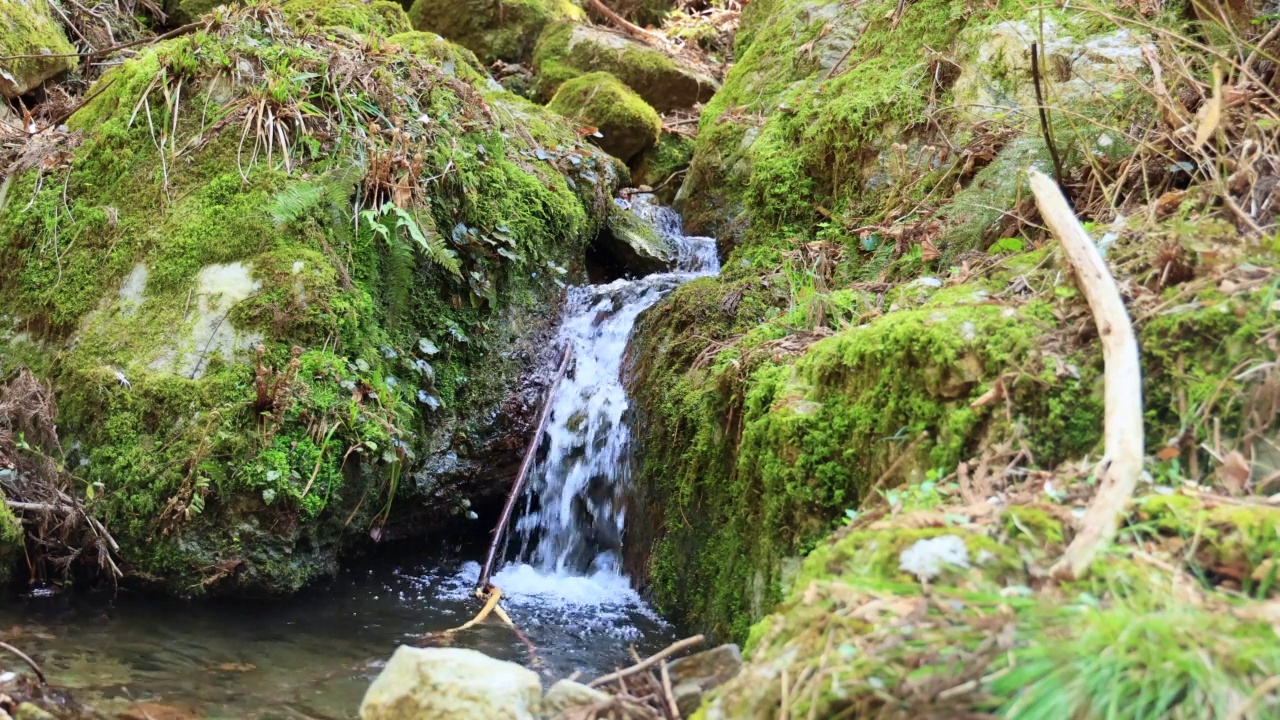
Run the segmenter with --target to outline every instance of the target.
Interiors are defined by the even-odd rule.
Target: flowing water
[[[74,690],[80,698],[108,712],[139,702],[159,703],[183,710],[191,718],[328,720],[354,717],[362,694],[396,645],[422,643],[422,634],[459,626],[478,609],[471,593],[480,572],[476,562],[437,562],[415,566],[379,565],[344,574],[331,585],[275,602],[199,604],[121,597],[109,602],[30,596],[16,604],[0,604],[0,639],[15,643],[37,659],[55,684]],[[629,477],[629,402],[621,381],[627,339],[639,314],[681,283],[718,270],[713,240],[681,236],[678,216],[641,195],[632,201],[633,208],[673,242],[679,254],[674,271],[572,289],[560,340],[572,347],[572,366],[553,397],[544,450],[530,480],[511,561],[491,579],[504,592],[503,606],[536,647],[547,683],[578,671],[590,677],[630,663],[627,645],[649,655],[674,640],[673,631],[644,604],[617,567],[625,517],[622,498]],[[453,643],[528,665],[529,651],[513,633],[498,624],[484,624],[453,636]]]
[[[632,209],[671,241],[676,250],[675,268],[670,272],[571,289],[560,341],[572,349],[571,367],[552,399],[552,413],[547,424],[545,455],[530,476],[525,514],[516,524],[521,540],[521,559],[543,572],[617,574],[625,515],[622,500],[629,478],[629,402],[622,380],[624,355],[632,329],[639,314],[683,282],[719,270],[714,239],[682,236],[679,217],[668,208],[655,204],[651,196],[639,195],[631,201]]]

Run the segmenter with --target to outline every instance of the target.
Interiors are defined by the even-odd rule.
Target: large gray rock
[[[961,60],[961,72],[954,88],[955,104],[979,115],[1003,117],[1010,109],[1034,110],[1037,105],[1031,71],[1031,44],[1039,41],[1042,73],[1052,102],[1072,106],[1091,101],[1105,102],[1124,87],[1128,79],[1142,72],[1146,67],[1141,52],[1142,38],[1131,30],[1122,28],[1089,36],[1070,29],[1055,19],[1031,17],[1000,22],[993,27],[971,27],[962,32],[957,46],[974,50]]]
[[[50,56],[46,57],[26,57],[10,60],[0,60],[0,95],[13,98],[31,91],[47,79],[74,67],[76,62],[74,57],[57,57],[77,52],[53,16],[47,0],[0,0],[0,57],[23,56]]]
[[[415,648],[401,645],[367,691],[360,708],[360,720],[533,720],[541,700],[541,684],[537,674],[517,664],[497,660],[477,651],[458,648]]]

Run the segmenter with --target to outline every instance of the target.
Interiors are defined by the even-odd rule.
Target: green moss
[[[289,0],[280,6],[281,12],[299,29],[334,27],[346,28],[359,33],[375,33],[386,36],[409,31],[411,27],[408,16],[399,4],[388,0],[377,0],[367,3],[360,0]]]
[[[11,189],[25,199],[0,209],[0,288],[7,344],[24,332],[23,354],[53,380],[60,410],[59,427],[84,480],[102,489],[84,502],[113,529],[129,576],[159,584],[174,594],[288,592],[335,568],[337,555],[405,514],[445,515],[458,496],[489,490],[455,477],[410,477],[417,463],[450,446],[454,433],[481,441],[507,391],[559,292],[552,270],[576,263],[599,227],[617,178],[613,163],[554,114],[497,96],[482,100],[490,84],[458,51],[406,54],[339,32],[322,47],[293,35],[277,16],[239,10],[216,29],[157,44],[112,71],[68,124],[84,136],[58,186],[33,172],[12,178]],[[418,167],[395,180],[418,191],[401,210],[466,268],[465,280],[393,232],[375,234],[377,215],[352,218],[351,207],[372,157],[389,151],[390,134],[352,133],[389,117],[407,118],[395,142],[412,143]],[[270,150],[242,113],[262,102],[282,113],[305,111],[307,132],[290,125],[288,157],[277,143]],[[334,62],[361,62],[371,69],[364,85],[335,94],[329,74]],[[225,81],[227,63],[248,69],[244,86]],[[537,120],[528,132],[513,126],[515,115]],[[472,250],[501,242],[503,253]]]
[[[1037,547],[1060,546],[1064,541],[1064,523],[1043,507],[1032,505],[1016,505],[1008,508],[1004,515],[1005,531],[1011,538],[1022,539]]]
[[[539,38],[533,57],[534,66],[538,74],[538,95],[545,100],[552,98],[565,81],[593,72],[606,72],[616,77],[661,113],[709,100],[716,87],[714,80],[700,76],[682,66],[665,53],[615,34],[586,26],[570,20],[551,24]]]
[[[676,174],[688,168],[693,152],[694,141],[686,136],[675,133],[663,131],[655,145],[640,156],[635,170],[632,174],[632,183],[638,186],[662,187],[657,191],[660,198],[670,202],[679,186],[679,178]]]
[[[599,139],[599,145],[607,152],[623,161],[628,161],[636,155],[657,142],[662,123],[658,114],[635,93],[613,76],[603,71],[580,76],[562,84],[548,105],[549,109],[580,124],[594,126],[603,137]]]
[[[47,4],[28,0],[0,0],[0,57],[43,55],[64,55],[76,53],[76,48],[69,42]],[[26,57],[13,59],[0,60],[0,96],[12,98],[31,91],[44,80],[60,72],[77,66],[77,59],[73,57]]]
[[[466,0],[462,3],[443,0],[414,0],[409,15],[414,29],[434,32],[471,50],[486,64],[497,60],[520,62],[529,59],[540,34],[549,23],[563,19],[581,22],[586,19],[584,11],[570,0],[504,0],[500,11],[488,0]]]
[[[24,557],[24,543],[26,534],[21,521],[14,514],[7,504],[3,503],[4,493],[0,490],[0,584],[8,583],[12,570],[20,559]]]
[[[433,33],[418,31],[411,31],[395,34],[388,38],[389,42],[399,45],[406,51],[427,59],[438,65],[448,74],[454,74],[475,85],[480,86],[487,80],[487,72],[474,53]]]

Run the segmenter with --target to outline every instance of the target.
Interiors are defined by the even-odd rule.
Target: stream
[[[163,703],[195,719],[353,719],[364,691],[398,644],[422,644],[422,634],[457,627],[477,611],[472,593],[480,565],[469,559],[439,559],[410,565],[375,562],[292,598],[269,601],[188,603],[123,595],[105,604],[102,599],[33,595],[0,606],[0,639],[17,644],[38,660],[51,680],[109,715],[138,702]],[[645,656],[671,643],[676,633],[636,594],[618,568],[625,521],[624,492],[629,479],[629,403],[621,379],[627,342],[637,316],[682,282],[718,271],[714,240],[682,236],[677,214],[642,194],[629,201],[633,210],[671,240],[678,253],[673,271],[570,289],[560,339],[572,348],[572,362],[554,397],[539,461],[533,469],[503,556],[508,560],[491,579],[503,591],[503,606],[537,649],[546,684],[576,672],[595,676],[632,663],[628,647]],[[508,628],[488,622],[451,637],[454,644],[527,665],[528,649]]]

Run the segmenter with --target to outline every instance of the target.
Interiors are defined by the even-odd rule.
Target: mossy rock
[[[615,77],[604,71],[580,76],[562,84],[548,105],[549,109],[581,125],[595,127],[602,136],[596,142],[609,154],[626,162],[657,142],[662,124],[661,117],[643,99]]]
[[[458,2],[447,0],[415,0],[409,10],[409,16],[415,29],[434,32],[471,50],[486,64],[496,61],[521,62],[530,59],[539,36],[547,25],[559,20],[581,22],[586,20],[585,12],[571,0],[504,0],[500,3],[489,0],[465,0]]]
[[[640,156],[632,173],[632,181],[635,186],[650,186],[659,198],[667,203],[671,202],[680,186],[679,179],[676,174],[688,168],[693,152],[694,140],[684,135],[664,130],[660,135],[658,142]]]
[[[615,160],[587,143],[559,115],[493,88],[468,62],[433,51],[419,55],[351,33],[294,33],[278,14],[232,9],[218,28],[152,45],[108,73],[67,123],[83,142],[71,147],[57,192],[33,170],[10,178],[0,220],[0,304],[0,377],[24,363],[54,384],[63,444],[92,493],[81,499],[115,534],[130,581],[149,581],[174,594],[289,592],[336,570],[340,556],[374,540],[445,533],[464,522],[466,505],[502,494],[501,480],[515,466],[541,386],[516,380],[547,361],[558,275],[581,264],[586,245],[599,231],[620,176]],[[268,135],[259,131],[251,95],[272,86],[272,111],[306,118]],[[338,84],[331,74],[355,65],[368,69],[360,84]],[[169,144],[153,142],[156,126],[175,134]],[[56,260],[44,250],[56,237],[63,243]],[[235,83],[221,71],[229,61],[239,68]],[[375,165],[399,154],[405,165]],[[357,197],[367,211],[352,217]]]
[[[407,13],[399,4],[388,0],[374,0],[370,3],[359,0],[289,0],[280,6],[281,12],[300,30],[331,27],[344,28],[362,34],[372,33],[387,37],[412,30]]]
[[[59,22],[54,16],[47,2],[40,0],[0,0],[0,57],[27,55],[64,55],[76,53],[76,49],[66,37]],[[0,59],[0,97],[14,98],[29,92],[46,80],[77,66],[76,57]]]
[[[455,75],[478,87],[485,87],[491,89],[487,72],[474,53],[467,49],[449,41],[434,33],[419,31],[408,31],[389,36],[388,41],[398,45],[415,56],[428,59],[439,66],[446,74]]]
[[[639,276],[672,270],[675,265],[678,250],[671,239],[636,214],[624,200],[616,200],[606,225],[593,243],[592,248],[604,264],[614,269],[616,274],[625,274]]]
[[[539,40],[532,60],[538,76],[538,93],[544,99],[552,98],[565,81],[590,73],[601,71],[611,73],[638,94],[658,112],[691,107],[710,98],[720,85],[714,78],[682,65],[664,53],[606,29],[574,22],[562,21],[548,27]]]

